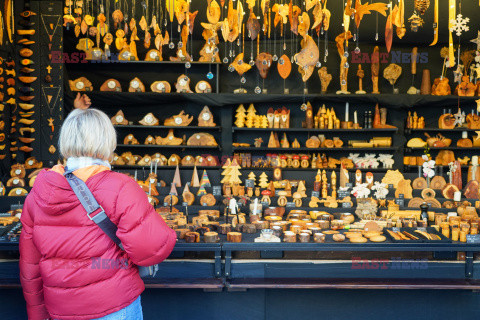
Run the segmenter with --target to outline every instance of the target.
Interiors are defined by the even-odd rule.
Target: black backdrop
[[[413,12],[413,2],[408,1],[405,6],[405,18],[407,33],[401,41],[394,35],[392,53],[388,59],[388,63],[395,61],[403,68],[403,73],[396,85],[403,94],[410,87],[412,80],[409,63],[397,62],[396,58],[401,54],[409,54],[414,46],[419,47],[419,52],[426,56],[426,63],[419,63],[415,85],[419,89],[422,71],[425,67],[432,71],[432,80],[440,75],[443,61],[440,55],[440,49],[448,44],[448,1],[440,1],[439,16],[439,43],[432,47],[427,46],[433,41],[433,13],[434,5],[432,0],[429,10],[424,16],[425,24],[417,33],[411,31],[407,20]],[[209,70],[207,66],[193,66],[188,71],[182,66],[153,66],[114,67],[110,65],[96,65],[89,67],[82,66],[69,68],[69,77],[87,76],[94,84],[96,90],[109,77],[115,77],[126,87],[135,74],[148,86],[155,80],[167,80],[173,83],[182,72],[188,72],[195,84],[199,80],[207,80],[206,75]],[[325,47],[325,36],[320,37],[320,53],[322,65],[326,65],[333,78],[329,91],[334,93],[340,88],[339,79],[339,58],[334,40],[336,36],[342,32],[341,20],[343,9],[342,1],[329,1],[327,5],[332,14],[330,30],[328,32],[328,61],[324,63]],[[386,53],[384,34],[386,18],[378,14],[378,27],[379,39],[375,41],[377,13],[364,16],[359,31],[359,47],[362,53],[371,53],[374,46],[379,45],[381,53]],[[279,76],[274,63],[267,78],[263,82],[254,66],[245,76],[247,81],[244,87],[251,93],[257,85],[266,88],[269,93],[283,93],[283,80]],[[475,49],[476,45],[468,40],[475,38],[478,30],[475,24],[475,14],[480,14],[480,8],[475,1],[459,1],[462,5],[456,10],[471,18],[470,30],[461,36],[462,50]],[[188,50],[196,61],[199,57],[199,51],[204,42],[201,36],[202,28],[199,22],[207,22],[205,1],[193,0],[191,11],[200,10],[196,18],[192,44],[193,50]],[[220,75],[220,92],[231,92],[240,86],[240,78],[236,72],[231,73],[227,70],[228,64],[222,64]],[[356,46],[355,41],[350,41],[348,49],[350,56],[349,88],[352,93],[359,89],[356,74],[358,60],[352,59],[352,53]],[[277,26],[277,42],[275,53],[273,49],[274,36],[272,32],[271,40],[267,41],[262,37],[260,51],[265,51],[282,56],[283,41],[280,37],[280,28]],[[291,75],[285,83],[292,93],[303,93],[304,86],[296,67],[293,66]],[[300,38],[287,31],[286,36],[287,49],[285,53],[290,56],[300,50]],[[72,28],[65,30],[65,52],[75,51],[76,39]],[[320,93],[320,82],[316,70],[306,84],[310,93]],[[364,89],[368,92],[372,90],[370,64],[363,64],[365,72]],[[140,60],[143,60],[147,50],[143,47],[144,34],[138,27],[140,40],[136,42]],[[382,77],[380,81],[380,88],[382,93],[392,93],[392,86]],[[252,42],[245,35],[245,61],[249,62]],[[163,46],[163,56],[166,61],[176,51]],[[171,36],[176,44],[179,40],[176,19]],[[225,56],[225,45],[219,33],[221,58]],[[452,70],[448,69],[447,75],[454,90]],[[140,19],[141,13],[140,6],[137,2],[137,23]],[[356,34],[354,21],[352,19],[350,30]],[[254,10],[258,17],[260,9],[258,4]],[[239,48],[234,44],[235,53],[239,53]],[[458,43],[459,38],[454,35],[454,42]],[[388,64],[382,63],[381,72]],[[131,12],[131,4],[129,0],[128,11]],[[298,0],[292,3],[302,6]],[[252,44],[256,53],[256,43]],[[313,37],[317,43],[316,32]],[[209,81],[214,85],[216,79]],[[117,49],[113,48],[111,52],[115,53]],[[226,46],[230,52],[230,44]],[[215,74],[215,66],[211,67]],[[244,18],[246,23],[247,13]],[[169,25],[167,29],[171,33]],[[244,8],[248,11],[245,3]]]

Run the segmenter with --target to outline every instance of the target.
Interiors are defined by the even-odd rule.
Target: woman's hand
[[[91,101],[89,97],[85,94],[81,95],[79,91],[74,101],[74,108],[79,109],[88,109],[91,105]]]

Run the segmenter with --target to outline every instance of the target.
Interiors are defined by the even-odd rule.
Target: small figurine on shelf
[[[380,59],[379,48],[380,47],[376,46],[372,55],[371,71],[371,75],[373,86],[372,94],[379,94],[379,81],[380,63]]]
[[[256,177],[256,176],[253,171],[249,173],[248,178],[248,179],[253,181],[255,185]]]
[[[327,67],[324,66],[318,70],[319,78],[320,76],[321,86],[321,93],[324,94],[327,92],[328,88],[329,85],[332,79],[332,75],[327,72]]]
[[[358,66],[357,76],[359,79],[359,90],[354,93],[359,94],[366,94],[366,91],[363,90],[363,79],[365,75],[365,73],[360,63]]]
[[[262,172],[259,178],[259,182],[258,183],[259,187],[263,189],[267,188],[269,184],[268,179],[268,177],[266,173],[264,172]]]
[[[260,148],[263,142],[263,140],[260,136],[259,138],[255,138],[254,141],[254,146],[258,148]]]
[[[246,115],[246,111],[243,105],[244,104],[240,104],[238,108],[237,107],[236,112],[235,119],[236,117],[235,125],[240,128],[243,127],[245,127]]]
[[[198,174],[196,166],[194,166],[194,168],[191,181],[190,184],[191,187],[200,187],[199,179],[198,178]]]

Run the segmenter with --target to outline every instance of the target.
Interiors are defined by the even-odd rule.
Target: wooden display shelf
[[[233,127],[232,130],[233,132],[238,131],[278,131],[282,132],[286,131],[297,132],[307,132],[342,133],[358,133],[367,132],[371,133],[376,132],[397,132],[399,128],[371,129],[319,129],[311,128],[313,129],[307,128],[257,128]]]
[[[222,127],[218,126],[213,127],[191,126],[154,126],[134,125],[114,125],[114,128],[119,129],[171,129],[192,130],[216,130],[221,131]]]
[[[339,168],[286,168],[279,168],[283,171],[307,171],[316,172],[319,170],[324,171],[322,170],[331,171],[338,171],[341,169]],[[388,170],[392,170],[394,169],[382,168],[355,168],[351,169],[347,169],[350,171],[356,171],[357,169],[361,171],[369,172],[385,172]],[[273,171],[275,168],[268,167],[264,168],[258,167],[245,167],[240,169],[240,170],[249,171]]]
[[[361,289],[379,289],[383,290],[387,289],[396,290],[402,289],[441,290],[480,290],[480,281],[471,280],[471,281],[464,280],[444,279],[338,279],[284,278],[259,279],[251,278],[245,279],[230,279],[226,285],[230,290],[249,289],[352,289],[356,290]]]
[[[154,144],[150,145],[140,145],[142,144],[137,145],[123,144],[118,144],[117,147],[122,148],[152,148],[165,149],[163,148],[172,149],[220,149],[220,147],[218,146],[199,146],[179,145],[158,145]]]
[[[477,129],[460,128],[448,129],[442,129],[438,128],[426,127],[427,128],[417,129],[413,129],[405,128],[405,133],[418,132],[428,132],[432,131],[439,132],[453,132],[460,133],[464,131],[471,132],[480,131]]]
[[[429,147],[429,150],[438,151],[443,150],[462,151],[462,150],[467,151],[477,150],[480,151],[480,147],[473,147],[469,148],[463,147],[455,147],[449,146],[451,147]],[[410,147],[406,147],[405,150],[406,152],[417,151],[421,150],[423,151],[426,149],[423,147],[413,147],[415,148]]]
[[[334,148],[308,148],[304,147],[300,148],[274,148],[262,147],[258,148],[254,147],[232,147],[233,151],[251,151],[249,152],[257,151],[286,152],[290,153],[305,152],[323,152],[327,151],[332,152],[338,152],[361,151],[365,151],[369,152],[374,151],[395,151],[399,148],[391,147],[383,147],[357,148],[350,147]]]
[[[143,166],[141,165],[112,165],[112,169],[117,170],[139,169],[148,168],[149,170],[150,166],[150,165]],[[196,166],[197,170],[219,170],[223,167],[219,166]],[[173,170],[177,167],[175,166],[157,166],[156,170]],[[181,170],[193,170],[195,166],[179,166],[180,171]]]
[[[419,168],[423,168],[422,165],[414,165],[416,166],[410,165],[404,165],[404,169],[407,170],[418,170]],[[435,165],[436,168],[442,168],[448,171],[449,170],[449,166],[445,166]],[[469,166],[465,165],[462,165],[461,168],[463,170],[468,170]]]

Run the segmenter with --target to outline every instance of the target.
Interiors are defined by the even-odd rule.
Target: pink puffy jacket
[[[125,251],[121,250],[94,222],[89,219],[75,194],[64,177],[57,172],[44,170],[38,175],[34,187],[26,199],[21,219],[23,226],[20,242],[20,277],[27,305],[28,319],[73,319],[78,320],[98,318],[122,309],[134,301],[144,291],[144,284],[135,265],[146,266],[159,263],[169,256],[176,242],[176,234],[154,210],[148,202],[146,195],[134,180],[125,175],[109,171],[100,172],[88,178],[86,184],[109,217],[118,227],[117,235],[123,244]]]

